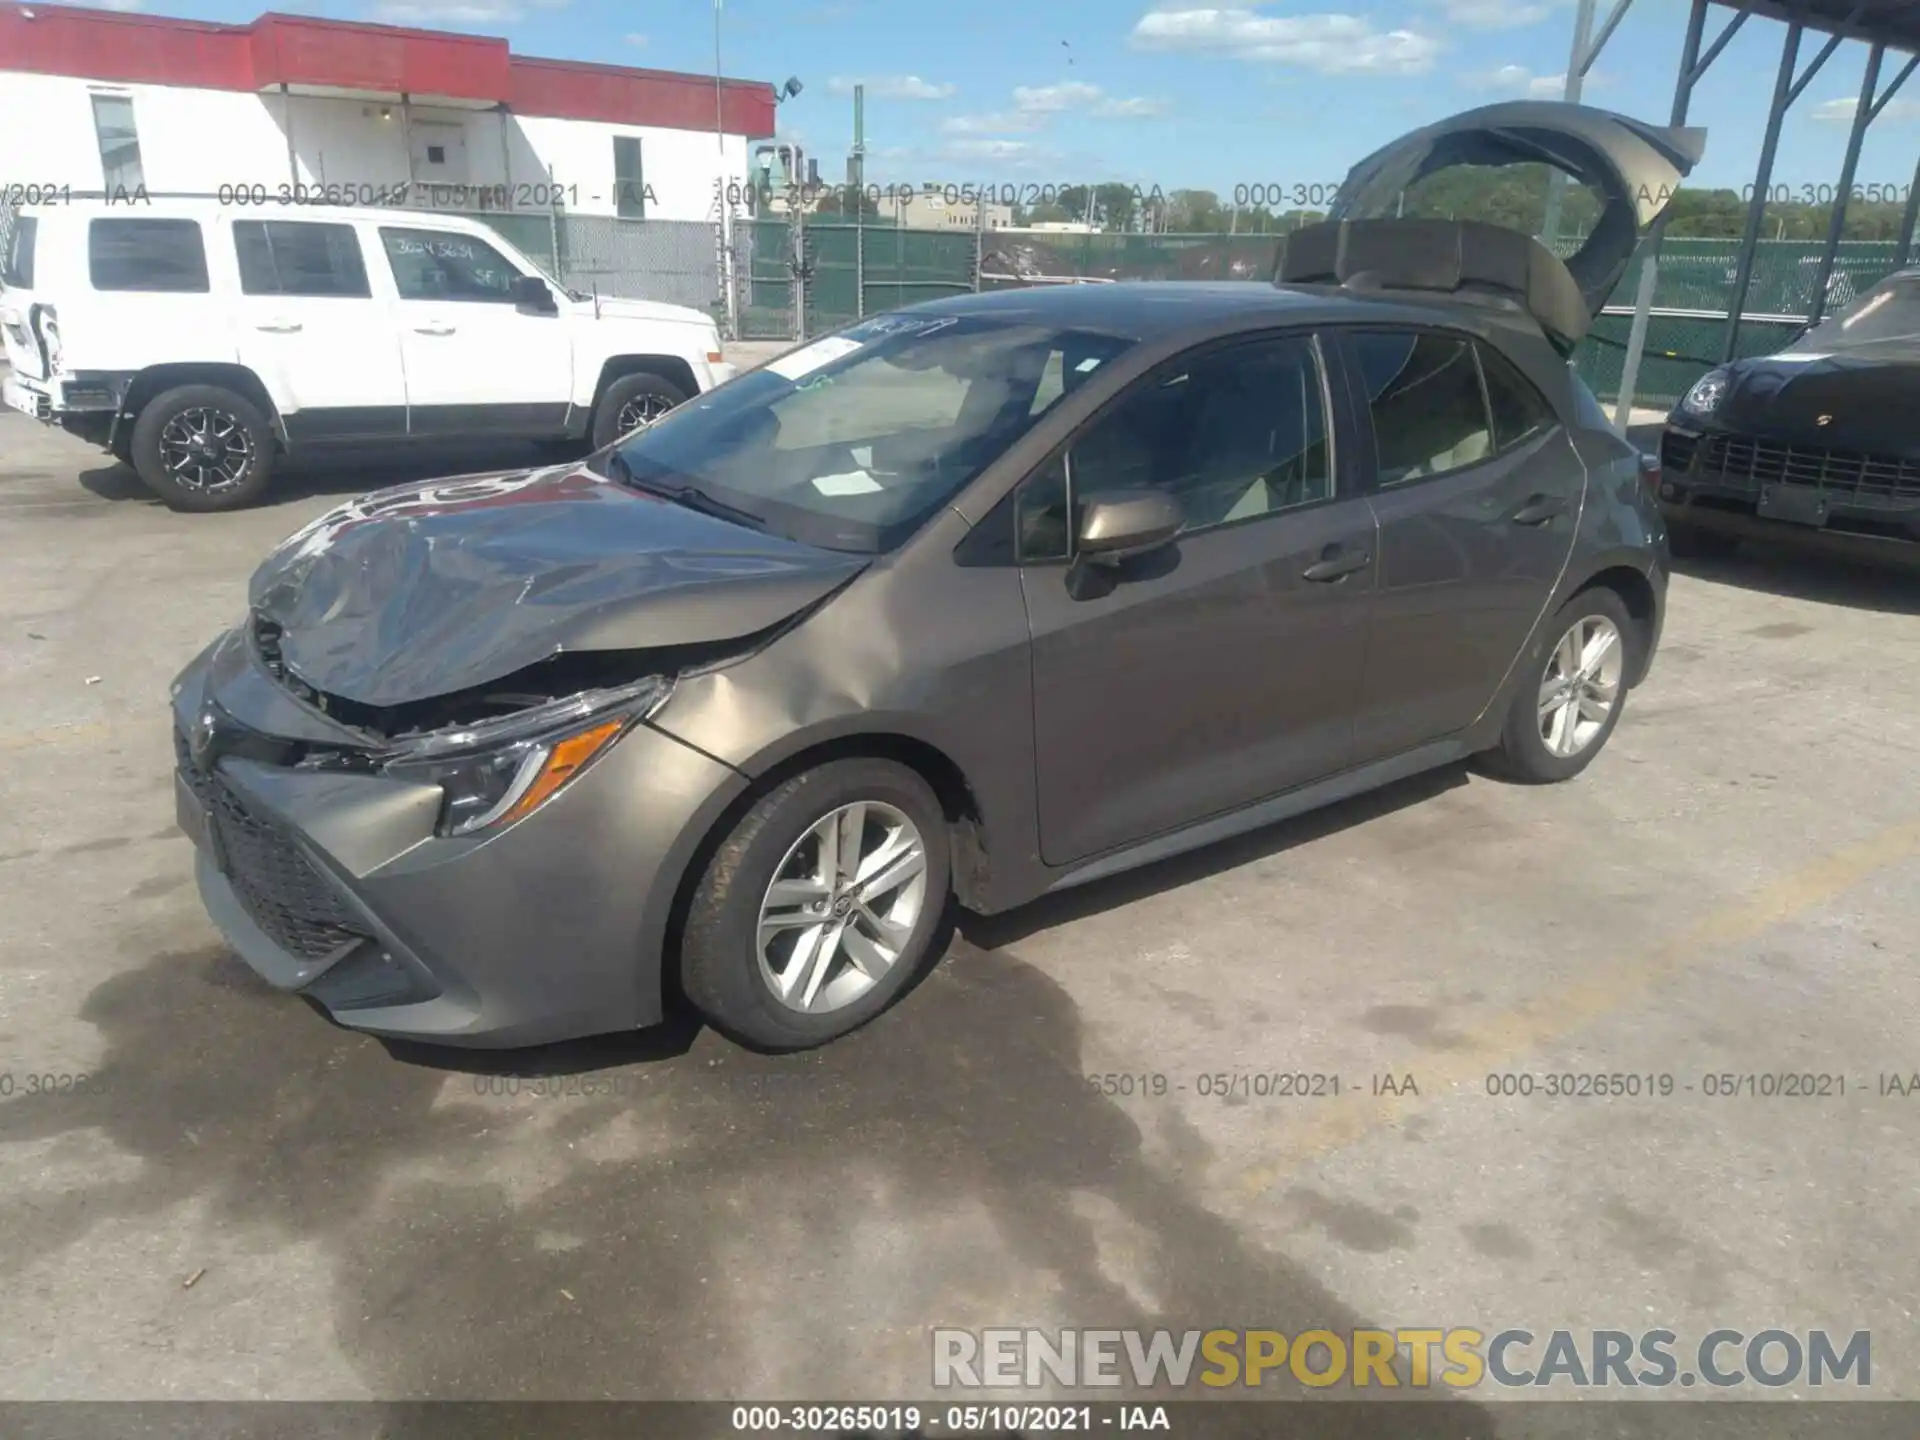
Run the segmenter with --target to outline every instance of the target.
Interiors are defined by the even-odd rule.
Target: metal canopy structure
[[[1869,46],[1868,60],[1832,208],[1829,229],[1809,304],[1809,321],[1821,319],[1866,131],[1920,65],[1920,0],[1693,0],[1676,81],[1670,124],[1685,125],[1694,88],[1747,20],[1755,16],[1784,24],[1786,30],[1738,257],[1722,359],[1734,358],[1772,178],[1781,130],[1787,113],[1844,40],[1857,40]],[[1623,368],[1615,425],[1624,434],[1627,428],[1645,344],[1666,221],[1664,215],[1649,236]],[[1920,162],[1918,158],[1895,252],[1895,268],[1906,264],[1913,251],[1916,220],[1920,220]],[[1731,12],[1712,40],[1706,38],[1710,9]],[[1801,44],[1810,33],[1822,40],[1803,68],[1800,61]]]

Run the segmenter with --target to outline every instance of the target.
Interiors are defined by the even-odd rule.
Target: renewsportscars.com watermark
[[[1713,1330],[1691,1343],[1667,1329],[1534,1332],[1453,1328],[1310,1330],[1289,1334],[1275,1330],[1148,1331],[1105,1329],[936,1329],[932,1335],[934,1387],[990,1390],[1098,1387],[1256,1389],[1267,1383],[1374,1390],[1497,1387],[1518,1389],[1567,1388],[1867,1386],[1871,1384],[1871,1331],[1856,1331],[1843,1337],[1820,1329]]]

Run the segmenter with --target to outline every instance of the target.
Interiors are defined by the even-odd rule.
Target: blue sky
[[[1533,93],[1558,97],[1574,24],[1574,0],[1048,0],[725,0],[719,23],[724,72],[779,83],[792,74],[806,87],[780,110],[781,126],[819,160],[823,178],[841,179],[852,134],[851,82],[865,82],[869,180],[1077,183],[1093,180],[1210,188],[1227,197],[1236,185],[1337,183],[1351,162],[1398,133],[1464,107]],[[712,73],[715,15],[705,0],[283,0],[274,8],[504,35],[517,52]],[[1696,93],[1692,122],[1709,128],[1707,159],[1695,182],[1739,188],[1751,180],[1784,28],[1758,19],[1745,25]],[[1636,0],[1588,79],[1587,101],[1661,122],[1667,118],[1687,10],[1684,0]],[[1837,176],[1866,50],[1849,41],[1827,63],[1786,121],[1775,183],[1816,186]],[[1870,131],[1857,182],[1907,187],[1920,152],[1920,75],[1914,76]],[[241,21],[258,12],[243,0],[120,0],[168,13]],[[1733,12],[1715,7],[1709,35]],[[1802,66],[1819,48],[1812,38],[1802,43]]]

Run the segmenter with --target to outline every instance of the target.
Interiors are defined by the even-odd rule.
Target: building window
[[[131,98],[123,96],[94,94],[91,99],[106,192],[111,196],[119,192],[134,192],[145,184]]]
[[[371,293],[358,237],[352,225],[284,221],[235,221],[232,227],[243,294],[341,298],[369,298]]]
[[[209,294],[208,270],[200,225],[194,220],[139,218],[92,219],[89,228],[89,275],[94,290]]]
[[[614,156],[616,215],[626,218],[645,218],[645,189],[642,166],[641,140],[637,137],[617,136],[613,138]]]

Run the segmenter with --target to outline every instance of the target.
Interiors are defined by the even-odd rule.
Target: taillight
[[[1658,495],[1661,482],[1661,462],[1658,455],[1642,452],[1639,457],[1640,476],[1643,483],[1651,493]]]

